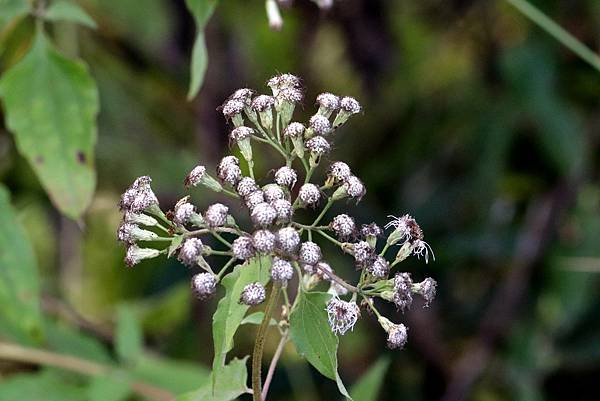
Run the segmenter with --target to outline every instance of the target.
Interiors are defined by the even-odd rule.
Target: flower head
[[[226,225],[229,208],[221,203],[215,203],[217,204],[210,205],[207,209],[204,215],[204,219],[210,227],[217,227],[221,226]]]
[[[236,190],[240,196],[244,197],[255,191],[259,189],[254,179],[250,177],[242,177],[237,184]]]
[[[328,118],[318,114],[312,116],[309,122],[310,127],[316,134],[320,135],[324,135],[328,134],[331,130],[331,124]]]
[[[412,280],[410,274],[405,272],[403,273],[397,273],[394,278],[393,302],[399,310],[403,311],[411,307],[412,301]]]
[[[254,232],[253,237],[253,245],[255,250],[260,253],[267,254],[273,251],[275,247],[276,241],[276,236],[271,231],[262,229]]]
[[[336,182],[345,182],[351,175],[351,169],[346,163],[341,161],[338,161],[331,164],[329,168],[328,175]]]
[[[299,255],[299,259],[302,264],[314,265],[319,262],[322,256],[321,249],[317,244],[313,242],[308,241],[301,244]]]
[[[360,310],[358,306],[355,302],[347,302],[342,300],[335,296],[328,302],[326,310],[328,314],[328,319],[332,330],[335,334],[344,335],[348,330],[352,330],[360,314]]]
[[[281,222],[286,222],[290,220],[292,216],[293,212],[292,204],[286,199],[279,199],[271,202],[271,206],[276,210],[277,214],[277,220]]]
[[[245,236],[240,236],[233,241],[231,249],[234,257],[241,260],[247,260],[254,256],[255,250],[253,244],[253,239],[249,237]]]
[[[264,192],[261,190],[257,190],[252,192],[244,197],[244,201],[247,207],[251,210],[253,210],[255,206],[256,206],[261,203],[265,202]]]
[[[216,290],[217,280],[217,276],[212,273],[205,272],[194,275],[191,282],[193,292],[197,298],[203,300],[209,298],[215,294]]]
[[[277,217],[277,211],[268,203],[264,202],[258,204],[253,207],[251,214],[251,219],[255,225],[261,227],[265,227],[271,225]]]
[[[136,244],[132,244],[128,246],[125,258],[125,263],[128,267],[132,267],[138,263],[143,260],[152,258],[157,257],[160,253],[158,250],[150,248],[139,248]]]
[[[258,112],[262,112],[273,107],[275,104],[275,100],[276,99],[271,96],[265,95],[258,95],[252,102],[252,109]]]
[[[319,188],[314,184],[310,183],[306,183],[300,188],[298,196],[302,202],[306,205],[314,205],[320,200],[321,194]]]
[[[137,178],[131,186],[122,194],[119,206],[121,210],[133,212],[140,212],[154,205],[158,205],[158,199],[150,187],[151,179],[149,176],[142,176]]]
[[[267,202],[273,202],[280,199],[284,199],[286,197],[285,193],[281,187],[279,185],[275,184],[267,184],[263,189],[265,200]]]
[[[301,137],[303,134],[305,130],[305,126],[302,124],[298,122],[293,122],[288,125],[284,131],[284,136],[286,136],[292,138]]]
[[[178,258],[181,262],[189,266],[193,266],[197,264],[198,259],[202,254],[204,247],[202,241],[198,238],[187,238],[183,243],[179,251]]]
[[[285,187],[292,188],[295,184],[297,180],[297,174],[295,170],[287,166],[283,166],[276,171],[275,176],[275,182],[280,185]]]
[[[367,272],[371,274],[374,278],[382,278],[386,277],[390,270],[389,263],[386,259],[381,256],[377,256],[372,259],[366,267]]]
[[[290,262],[284,259],[276,257],[273,260],[271,268],[271,278],[275,281],[282,282],[286,282],[292,278],[294,270]]]
[[[289,254],[295,253],[298,249],[301,240],[298,231],[292,227],[285,227],[280,229],[277,233],[277,246],[283,251]]]
[[[255,282],[245,286],[241,294],[240,299],[240,303],[251,306],[260,304],[264,301],[266,296],[266,292],[264,286],[259,282]]]
[[[228,183],[235,186],[242,176],[241,170],[239,166],[239,159],[234,156],[225,156],[221,161],[219,165],[217,170],[217,174],[220,180],[224,182]]]
[[[331,148],[331,146],[327,140],[321,136],[314,136],[306,142],[306,147],[310,152],[316,156],[320,156],[329,152]]]

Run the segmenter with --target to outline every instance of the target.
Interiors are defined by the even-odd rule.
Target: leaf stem
[[[259,328],[255,342],[252,360],[252,379],[253,401],[263,401],[262,397],[261,370],[263,352],[267,331],[277,302],[276,302],[281,288],[280,284],[274,282],[269,296],[265,310],[263,319]]]
[[[287,342],[288,338],[288,333],[287,329],[282,336],[271,361],[265,381],[264,386],[262,392],[262,400],[265,401],[267,396],[268,392],[275,370],[277,364],[285,346]]]

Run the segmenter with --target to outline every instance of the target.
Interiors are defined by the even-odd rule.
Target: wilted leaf
[[[124,305],[119,307],[117,315],[118,317],[115,345],[117,354],[121,361],[133,364],[141,354],[143,346],[143,336],[141,328],[136,316],[130,308]]]
[[[247,391],[247,372],[246,363],[247,357],[241,360],[237,359],[233,359],[228,365],[220,368],[220,374],[214,378],[214,388],[212,385],[213,380],[210,380],[197,390],[177,397],[174,401],[229,401],[235,399]]]
[[[301,292],[299,301],[296,308],[290,316],[290,326],[291,340],[295,345],[299,354],[305,357],[320,373],[329,378],[336,381],[340,393],[348,398],[352,399],[345,388],[337,371],[337,359],[338,337],[331,331],[326,311],[326,304],[331,297],[331,294],[316,292]]]
[[[374,364],[368,370],[351,389],[350,393],[355,401],[376,401],[379,393],[390,362],[389,358],[385,357],[382,357]]]
[[[39,302],[39,283],[37,267],[32,248],[26,235],[20,224],[10,203],[8,191],[0,184],[0,332],[17,340],[28,342],[34,340],[39,341],[42,333],[42,326]]]
[[[226,355],[233,347],[233,338],[247,311],[250,306],[240,304],[239,300],[243,289],[247,284],[257,281],[266,284],[270,278],[269,271],[271,262],[269,258],[264,257],[262,258],[254,258],[247,264],[236,266],[233,271],[223,278],[222,283],[226,290],[226,294],[219,302],[216,310],[213,316],[213,329],[214,353],[213,370],[224,365]]]
[[[95,83],[82,63],[65,58],[54,49],[42,32],[38,32],[31,48],[23,60],[6,72],[0,81],[0,94],[5,104],[7,125],[15,135],[17,147],[30,163],[53,202],[63,213],[72,218],[78,218],[89,205],[94,191],[96,179],[93,164],[93,150],[96,140],[95,118],[98,111],[98,95]]]
[[[192,99],[196,96],[202,85],[206,71],[208,61],[208,57],[206,48],[204,32],[205,26],[212,14],[218,1],[216,0],[186,0],[187,7],[193,15],[196,23],[197,34],[192,52],[191,71],[191,80],[188,95],[188,100]]]
[[[57,1],[51,3],[45,14],[45,18],[52,21],[65,21],[78,23],[93,29],[96,29],[96,23],[80,6],[74,3],[65,1]]]

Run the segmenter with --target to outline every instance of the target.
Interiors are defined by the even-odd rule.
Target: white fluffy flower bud
[[[239,126],[243,125],[243,118],[241,113],[246,105],[245,102],[238,100],[234,99],[230,99],[224,103],[222,107],[222,111],[225,117],[232,120],[235,126]]]
[[[394,324],[388,319],[384,317],[379,317],[378,320],[381,325],[388,334],[387,344],[388,348],[393,349],[402,349],[406,345],[407,341],[407,332],[408,330],[405,325],[401,324]]]
[[[189,266],[193,266],[197,264],[198,260],[202,255],[204,248],[202,241],[198,238],[188,238],[183,244],[179,250],[178,259],[184,264]]]
[[[239,180],[236,190],[240,196],[244,197],[255,191],[259,189],[254,179],[250,177],[244,177]]]
[[[292,254],[296,252],[301,241],[300,236],[296,229],[292,227],[285,227],[280,229],[277,233],[277,246],[283,251],[289,254]]]
[[[271,231],[267,230],[259,230],[253,233],[253,245],[255,250],[260,253],[266,254],[271,253],[275,249],[276,241],[276,236]]]
[[[130,244],[132,244],[138,241],[150,241],[154,240],[158,238],[157,234],[151,231],[140,228],[139,226],[133,223],[123,222],[119,227],[117,232],[117,236],[118,240]]]
[[[255,282],[245,286],[241,294],[240,299],[240,303],[251,306],[257,305],[263,302],[266,296],[266,292],[264,286],[259,282]]]
[[[241,170],[239,166],[239,160],[234,156],[225,156],[221,161],[218,167],[217,172],[218,177],[223,181],[235,186],[242,176]]]
[[[393,298],[392,299],[398,309],[404,312],[404,310],[410,308],[413,300],[412,295],[412,287],[413,283],[411,277],[409,273],[403,272],[405,273],[397,273],[394,278],[393,284],[394,284]]]
[[[276,257],[273,260],[271,268],[271,278],[275,281],[282,282],[286,282],[292,278],[294,269],[289,261]]]
[[[181,201],[177,203],[174,209],[174,215],[173,219],[174,223],[179,225],[183,225],[187,224],[192,216],[195,212],[195,207],[191,204],[185,201],[189,197],[186,197]]]
[[[217,280],[217,276],[212,273],[204,272],[206,273],[200,273],[193,276],[191,282],[192,289],[194,294],[198,299],[203,300],[209,298],[215,294],[216,290]]]
[[[237,90],[228,98],[231,100],[236,100],[241,102],[247,105],[250,103],[252,95],[254,94],[253,90],[246,88],[242,88]]]
[[[131,186],[122,194],[119,206],[121,210],[138,213],[147,209],[158,206],[158,199],[152,190],[150,185],[152,180],[149,176],[142,176],[137,178]]]
[[[281,222],[286,222],[290,220],[292,216],[293,211],[292,204],[286,199],[280,199],[271,203],[271,206],[276,210],[277,214],[277,220]]]
[[[240,236],[233,241],[231,249],[234,257],[240,260],[247,260],[254,256],[255,251],[252,238],[244,236]]]
[[[275,182],[280,185],[285,187],[292,188],[295,184],[297,180],[297,174],[295,170],[286,166],[282,166],[284,167],[279,168],[275,174]]]
[[[148,259],[154,258],[160,255],[160,251],[155,249],[149,248],[140,248],[134,244],[128,246],[125,258],[125,262],[128,267],[132,267],[138,263],[143,260]]]
[[[257,205],[265,202],[263,190],[257,190],[244,197],[244,200],[247,207],[251,210]]]
[[[373,258],[374,254],[374,249],[370,245],[370,244],[365,241],[360,241],[352,245],[352,253],[358,265],[364,265],[368,263]]]
[[[219,192],[223,189],[220,183],[208,174],[206,172],[206,167],[202,165],[199,165],[194,167],[186,177],[184,181],[185,188],[189,188],[191,186],[195,187],[199,184],[201,184],[216,192]]]
[[[434,279],[429,277],[419,283],[414,283],[412,286],[412,292],[419,294],[424,298],[425,302],[425,307],[428,307],[434,299],[436,295],[437,283]]]
[[[332,180],[334,182],[345,182],[351,175],[351,170],[349,166],[343,162],[339,161],[331,164],[328,171],[328,175]]]
[[[329,152],[331,148],[330,144],[326,139],[321,136],[314,136],[306,142],[306,148],[315,156],[321,156]]]
[[[276,102],[274,98],[270,96],[264,95],[259,95],[253,100],[252,105],[252,109],[257,112],[260,118],[262,124],[265,128],[270,130],[273,126],[273,116],[272,109]]]
[[[286,197],[285,193],[281,187],[279,185],[275,184],[269,184],[263,187],[264,197],[266,202],[273,202],[280,199],[284,199]]]
[[[371,274],[374,278],[382,278],[386,277],[389,272],[389,263],[386,259],[381,256],[377,256],[370,261],[366,268],[367,272]]]
[[[346,239],[351,237],[355,233],[356,227],[354,219],[346,214],[340,214],[334,218],[330,225],[331,228],[340,239]]]
[[[251,128],[243,126],[239,126],[233,130],[230,134],[230,141],[236,143],[241,151],[242,155],[246,161],[251,161],[253,157],[252,150],[251,141],[251,137],[254,133],[254,130]]]
[[[316,114],[311,117],[309,123],[309,127],[315,134],[320,135],[327,135],[331,130],[331,124],[328,118],[320,114]]]
[[[331,113],[340,108],[340,101],[339,97],[330,93],[322,93],[317,96],[316,100],[318,105],[319,105],[318,114],[322,115],[328,118],[333,114]]]
[[[360,112],[361,108],[360,103],[355,99],[351,97],[343,97],[340,102],[340,109],[333,123],[333,127],[336,128],[342,125],[347,121],[349,117]]]
[[[225,225],[227,221],[227,217],[229,209],[228,207],[220,203],[215,203],[217,204],[210,205],[207,209],[204,215],[204,219],[210,227],[217,227]]]
[[[308,205],[315,205],[320,200],[321,194],[319,188],[315,184],[309,183],[305,183],[300,189],[298,195],[303,204]]]
[[[301,244],[299,255],[299,259],[302,264],[315,265],[320,261],[322,257],[322,253],[320,248],[317,244],[313,242],[308,241]]]
[[[264,202],[258,204],[252,209],[251,216],[253,223],[257,226],[261,227],[265,227],[271,225],[277,217],[277,212],[269,203]]]
[[[334,193],[332,197],[335,201],[336,200],[342,199],[348,196],[354,198],[358,201],[365,195],[366,189],[364,185],[361,180],[354,176],[350,176],[342,186],[337,189]]]
[[[344,335],[348,330],[352,330],[360,314],[360,310],[358,306],[355,302],[347,302],[342,300],[337,297],[334,297],[328,302],[326,310],[328,314],[328,319],[332,330],[335,334]]]
[[[305,129],[304,125],[298,122],[293,122],[288,125],[284,131],[284,136],[290,137],[291,138],[302,137],[305,130]]]

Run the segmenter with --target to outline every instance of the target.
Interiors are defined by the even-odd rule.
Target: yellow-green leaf
[[[5,73],[0,80],[0,96],[4,102],[8,128],[14,133],[18,149],[30,163],[56,207],[67,216],[75,219],[80,217],[91,201],[96,181],[93,152],[96,139],[96,125],[95,121],[98,110],[98,95],[96,85],[84,64],[64,57],[54,49],[42,32],[38,32],[31,48],[26,56],[16,65]]]

